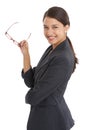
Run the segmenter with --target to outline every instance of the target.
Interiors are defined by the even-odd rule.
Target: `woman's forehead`
[[[56,19],[55,18],[45,17],[44,22],[43,20],[44,25],[51,25],[49,24],[56,25],[61,25],[62,23]]]

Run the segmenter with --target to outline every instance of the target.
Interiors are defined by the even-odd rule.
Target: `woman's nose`
[[[47,30],[47,35],[49,36],[53,34],[53,30],[51,28]]]

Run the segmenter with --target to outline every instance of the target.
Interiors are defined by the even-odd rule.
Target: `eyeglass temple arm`
[[[27,42],[29,38],[30,38],[31,34],[31,32],[26,40]]]
[[[20,22],[16,22],[14,23],[8,28],[6,32],[8,32],[9,29],[15,24],[19,23]]]

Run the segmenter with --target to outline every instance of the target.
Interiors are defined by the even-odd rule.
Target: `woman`
[[[73,127],[74,123],[73,119],[66,103],[64,99],[64,94],[69,80],[76,67],[76,65],[78,62],[74,52],[74,50],[70,41],[68,37],[67,38],[67,33],[70,25],[69,18],[67,13],[63,8],[59,7],[50,7],[45,13],[43,18],[44,34],[48,41],[51,45],[47,48],[37,66],[33,68],[31,66],[29,50],[27,41],[24,40],[20,42],[20,47],[23,54],[23,61],[24,67],[22,71],[22,76],[24,79],[25,84],[30,88],[25,98],[27,103],[31,105],[31,108],[29,117],[27,125],[27,130],[69,130]]]

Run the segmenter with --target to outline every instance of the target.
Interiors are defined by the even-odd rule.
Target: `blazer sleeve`
[[[38,104],[50,95],[56,91],[54,90],[56,90],[61,87],[61,86],[64,82],[68,81],[68,80],[70,76],[69,67],[70,69],[69,63],[66,58],[62,57],[59,58],[57,57],[55,58],[50,62],[49,66],[46,71],[43,75],[41,79],[35,84],[33,89],[31,88],[26,95],[25,99],[26,101],[26,103],[28,103],[32,105],[36,105]]]
[[[33,69],[31,68],[25,73],[24,73],[23,68],[21,73],[23,80],[24,78],[24,81],[27,87],[28,85],[29,88],[33,88],[34,86],[34,77],[35,67]]]

